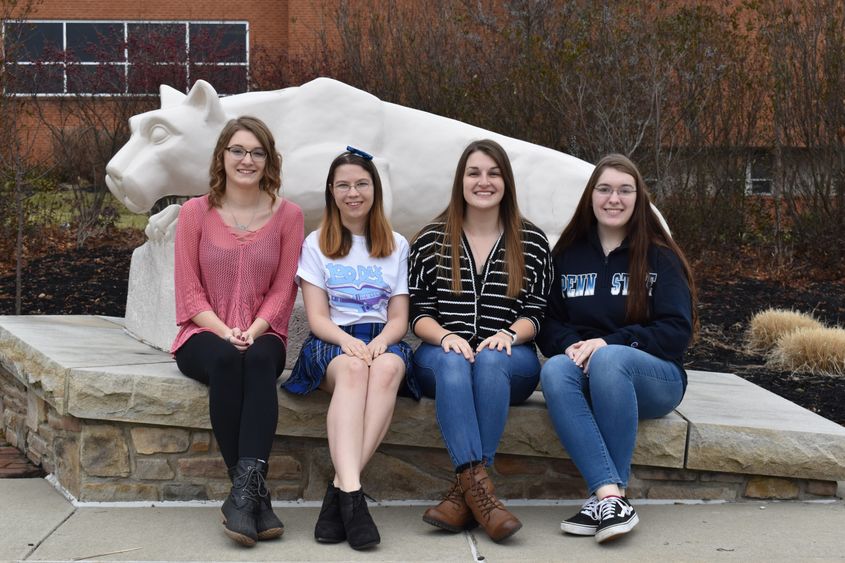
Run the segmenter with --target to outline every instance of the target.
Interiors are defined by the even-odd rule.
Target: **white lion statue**
[[[302,207],[308,231],[316,227],[323,211],[325,178],[332,159],[351,145],[373,154],[383,183],[385,209],[395,229],[408,237],[446,207],[457,160],[467,143],[482,138],[493,138],[506,149],[513,165],[521,211],[547,233],[553,242],[570,217],[594,166],[569,155],[436,115],[382,101],[372,95],[335,80],[319,78],[301,86],[266,92],[253,92],[221,98],[209,83],[199,80],[187,95],[167,86],[161,86],[161,108],[130,118],[131,139],[108,163],[106,183],[113,194],[133,212],[148,212],[159,198],[170,195],[191,196],[208,192],[210,158],[218,135],[228,120],[241,115],[252,115],[264,121],[272,131],[283,158],[282,194]],[[173,296],[173,233],[179,207],[173,206],[150,218],[146,233],[150,240],[133,253],[125,324],[130,333],[156,347],[167,350],[176,332]]]

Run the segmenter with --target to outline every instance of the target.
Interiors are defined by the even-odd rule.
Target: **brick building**
[[[272,53],[302,53],[315,40],[325,4],[306,0],[257,0],[238,4],[209,0],[176,3],[166,0],[45,0],[26,15],[26,22],[7,23],[4,36],[20,38],[18,52],[6,61],[5,71],[16,74],[15,91],[22,94],[60,95],[69,93],[155,93],[157,86],[143,76],[155,65],[158,77],[178,88],[185,89],[197,79],[204,78],[215,84],[225,84],[223,94],[246,90],[251,55],[257,48]],[[90,90],[92,83],[103,84],[103,80],[91,80],[94,74],[107,72],[113,80],[96,92]]]
[[[55,158],[57,144],[64,145],[80,124],[80,104],[88,106],[86,110],[109,113],[111,124],[99,127],[114,128],[116,123],[126,123],[129,116],[157,106],[159,85],[166,84],[186,92],[199,78],[209,81],[222,96],[249,90],[256,60],[288,60],[313,48],[318,38],[323,20],[338,0],[256,0],[235,4],[214,0],[196,0],[184,3],[158,0],[34,0],[26,14],[27,2],[22,2],[9,13],[9,4],[0,4],[0,79],[3,95],[13,103],[4,110],[18,113],[17,135],[31,138],[20,143],[29,147],[26,160],[48,162]],[[114,152],[123,141],[108,138],[115,147],[101,149]],[[39,104],[31,104],[33,94],[39,98]],[[287,86],[277,80],[273,87]]]

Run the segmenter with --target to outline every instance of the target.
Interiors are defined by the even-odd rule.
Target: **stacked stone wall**
[[[208,429],[150,425],[80,419],[60,413],[0,367],[0,421],[7,441],[49,472],[76,498],[83,501],[131,501],[218,500],[224,498],[229,486],[226,470],[212,433]],[[633,470],[628,496],[649,499],[810,499],[834,497],[837,482],[652,467],[637,465]],[[450,484],[451,463],[444,448],[383,444],[368,466],[362,479],[369,494],[380,500],[435,500]],[[276,436],[270,456],[268,482],[274,500],[319,500],[333,471],[325,438]],[[498,495],[512,499],[578,499],[586,496],[582,479],[569,459],[524,455],[498,454],[493,469]]]

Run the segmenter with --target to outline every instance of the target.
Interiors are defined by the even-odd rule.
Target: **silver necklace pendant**
[[[248,231],[256,216],[260,200],[259,200],[253,210],[251,218],[247,224],[243,224],[238,221],[233,211],[229,211],[231,217],[234,223],[235,228],[241,231]]]
[[[235,216],[231,211],[230,214],[233,220],[235,228],[241,231],[248,231],[250,226],[254,219],[255,213],[253,215],[248,224],[244,224],[240,223]]]

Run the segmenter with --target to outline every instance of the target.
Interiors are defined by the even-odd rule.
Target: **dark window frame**
[[[756,196],[769,196],[773,194],[773,157],[771,153],[767,152],[756,152],[748,157],[746,168],[745,183],[745,194]]]
[[[249,90],[250,26],[247,20],[222,21],[218,20],[201,21],[197,20],[59,20],[32,19],[5,23],[0,30],[0,37],[5,43],[6,25],[33,25],[61,26],[61,48],[53,59],[43,60],[45,48],[34,57],[31,48],[25,48],[26,59],[6,63],[6,70],[27,68],[31,84],[49,84],[50,88],[44,91],[39,88],[28,88],[28,84],[13,92],[3,92],[3,95],[50,97],[73,96],[83,92],[89,95],[106,97],[127,96],[157,96],[159,91],[144,91],[144,81],[132,77],[134,67],[139,65],[130,51],[130,35],[134,26],[148,26],[152,31],[158,26],[171,28],[170,32],[178,35],[180,25],[184,30],[185,40],[184,55],[174,60],[153,61],[147,64],[167,66],[173,69],[179,68],[184,77],[184,84],[171,84],[186,91],[195,80],[191,75],[215,74],[230,66],[241,69],[233,75],[239,78],[243,74],[243,81],[238,80],[240,88],[220,93],[231,94]],[[99,26],[106,29],[118,26],[122,28],[121,46],[110,60],[78,60],[82,58],[94,58],[90,55],[68,60],[80,47],[68,44],[68,26],[72,26],[73,33],[83,30],[82,25]],[[192,28],[205,29],[211,26],[227,31],[234,31],[235,40],[227,40],[235,45],[228,60],[191,60]],[[81,75],[97,71],[84,67],[107,67],[116,67],[121,84],[107,92],[85,92],[72,78],[74,74]],[[38,73],[42,71],[47,72],[52,77],[52,83],[39,80]],[[56,71],[48,71],[52,66],[61,70],[61,88],[57,88]],[[201,67],[210,67],[210,73],[201,72]],[[239,37],[242,33],[243,44],[241,48]],[[141,90],[135,92],[133,85]]]

